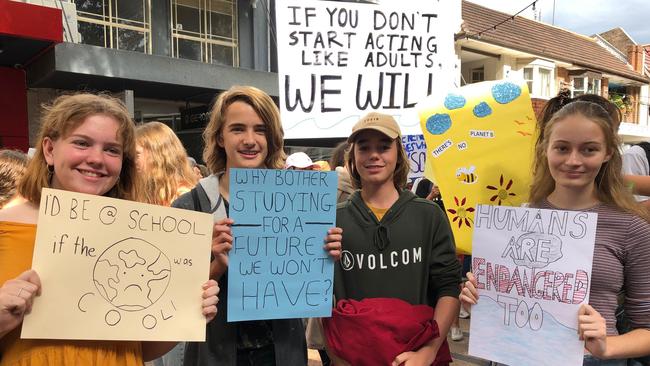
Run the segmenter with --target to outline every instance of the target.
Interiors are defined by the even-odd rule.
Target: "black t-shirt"
[[[237,323],[237,349],[240,350],[261,348],[268,345],[273,344],[272,322],[268,320],[257,320],[255,321],[242,321]],[[224,199],[223,201],[226,213],[229,217],[229,202]]]

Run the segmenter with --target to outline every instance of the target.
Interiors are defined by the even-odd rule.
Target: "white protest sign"
[[[424,175],[426,159],[426,144],[423,134],[417,135],[405,135],[401,137],[403,146],[406,153],[409,164],[408,183],[414,183],[419,178],[423,177]]]
[[[442,93],[456,84],[460,74],[460,62],[454,51],[454,35],[460,28],[460,1],[404,2],[398,6],[381,6],[369,4],[307,0],[285,0],[276,2],[276,7],[280,103],[285,138],[348,137],[354,124],[362,115],[375,110],[395,116],[403,134],[420,134],[419,118],[414,110],[415,104],[429,94]]]
[[[43,189],[38,221],[32,268],[39,274],[42,284],[42,295],[35,298],[31,314],[26,316],[22,328],[22,338],[109,340],[205,341],[205,319],[202,313],[202,284],[208,280],[213,219],[209,214],[53,189]]]
[[[472,306],[472,318],[470,329],[469,354],[509,365],[582,365],[584,344],[578,337],[577,326],[578,311],[581,304],[588,302],[597,218],[597,214],[577,211],[547,210],[517,207],[478,205],[474,219],[472,271],[477,278],[480,298],[477,305]]]

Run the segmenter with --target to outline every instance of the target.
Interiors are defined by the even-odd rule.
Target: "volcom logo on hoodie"
[[[405,249],[398,251],[393,251],[385,253],[373,254],[354,254],[347,250],[343,250],[340,263],[343,270],[348,271],[356,268],[360,270],[365,269],[373,270],[380,269],[395,268],[399,266],[404,266],[409,264],[422,262],[422,247],[415,247],[417,248]]]

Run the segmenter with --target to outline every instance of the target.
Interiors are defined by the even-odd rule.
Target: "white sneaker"
[[[459,341],[463,340],[464,336],[462,330],[458,327],[452,327],[451,330],[451,339],[454,341]]]
[[[468,319],[470,317],[470,313],[468,312],[461,306],[459,314],[459,318],[466,319]]]

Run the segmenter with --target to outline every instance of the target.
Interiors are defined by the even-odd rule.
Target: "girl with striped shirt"
[[[650,278],[645,271],[650,260],[650,218],[646,210],[637,204],[623,181],[621,173],[621,157],[618,138],[612,129],[611,117],[603,107],[592,102],[577,101],[568,104],[555,113],[544,129],[541,142],[537,146],[534,178],[530,194],[531,206],[548,209],[576,210],[598,213],[592,272],[592,281],[589,304],[581,305],[578,316],[578,336],[585,341],[586,352],[583,365],[627,365],[627,359],[650,354]],[[625,334],[619,334],[616,328],[617,295],[624,293],[624,307],[633,330]],[[470,273],[460,296],[461,301],[465,307],[476,303],[479,297],[474,277]]]

